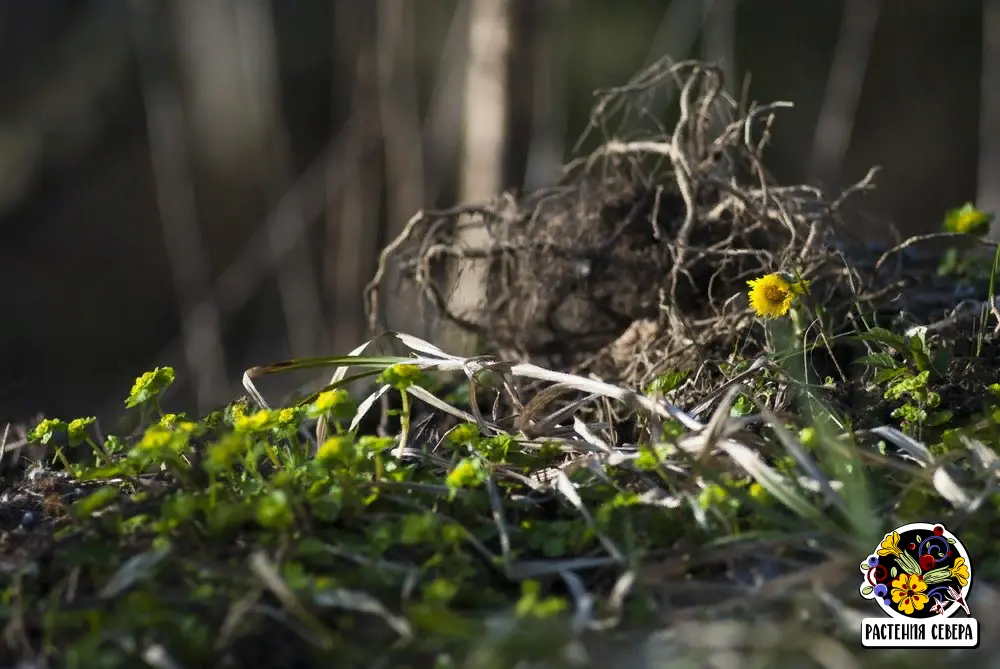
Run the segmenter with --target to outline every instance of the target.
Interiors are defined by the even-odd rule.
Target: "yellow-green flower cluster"
[[[317,448],[316,458],[321,461],[336,461],[349,462],[353,457],[355,452],[353,440],[348,436],[334,436],[329,438]]]
[[[145,373],[137,378],[125,403],[128,409],[150,401],[158,396],[174,382],[175,376],[174,368],[169,367],[160,367]]]
[[[86,417],[84,418],[76,418],[69,422],[67,429],[70,445],[75,446],[83,442],[87,439],[87,428],[96,421],[96,417]]]
[[[405,363],[398,363],[384,370],[378,379],[378,383],[388,384],[400,390],[412,385],[418,384],[422,381],[423,375],[423,370],[417,365]]]
[[[28,434],[28,441],[44,444],[48,444],[54,437],[57,432],[66,428],[65,422],[58,419],[44,419],[37,424]]]
[[[979,210],[971,203],[967,203],[961,207],[950,211],[945,216],[943,227],[946,232],[976,235],[983,235],[987,233],[994,217],[993,215]]]
[[[158,423],[163,427],[170,430],[177,430],[189,434],[194,432],[197,428],[197,424],[191,421],[185,420],[183,416],[171,413],[164,415]]]
[[[309,418],[317,418],[325,415],[335,420],[346,419],[353,415],[354,409],[353,399],[345,389],[332,389],[321,392],[307,408],[306,413]]]

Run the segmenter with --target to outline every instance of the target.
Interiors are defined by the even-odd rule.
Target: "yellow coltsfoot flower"
[[[801,280],[797,281],[786,279],[782,273],[771,273],[760,278],[747,281],[750,287],[749,296],[751,306],[757,315],[766,319],[778,318],[787,314],[794,300],[798,296],[808,292],[809,286],[809,281]]]

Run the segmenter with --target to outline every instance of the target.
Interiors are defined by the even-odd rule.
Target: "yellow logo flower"
[[[958,556],[950,570],[951,575],[958,580],[960,586],[964,588],[967,584],[969,579],[969,570],[964,558]]]
[[[899,557],[902,553],[898,547],[900,536],[898,532],[893,532],[891,535],[887,535],[880,544],[878,551],[877,550],[878,555],[887,556],[891,554]]]
[[[891,594],[892,600],[900,611],[907,615],[912,615],[916,611],[922,610],[925,604],[929,602],[929,597],[925,592],[928,586],[919,575],[902,573],[897,579],[893,581]]]
[[[795,297],[808,292],[809,282],[804,280],[789,282],[779,273],[771,273],[760,278],[751,280],[747,282],[750,287],[749,296],[751,307],[761,317],[766,319],[777,318],[785,315],[789,310]]]

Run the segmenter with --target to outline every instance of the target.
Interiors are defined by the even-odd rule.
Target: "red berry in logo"
[[[914,550],[916,548],[916,544],[912,542],[908,545],[908,549],[910,550]]]
[[[939,525],[933,528],[933,534],[936,536],[941,536],[943,533],[943,527]]]
[[[928,554],[926,554],[920,557],[919,564],[922,570],[929,570],[933,568],[935,564],[935,560],[934,557]]]

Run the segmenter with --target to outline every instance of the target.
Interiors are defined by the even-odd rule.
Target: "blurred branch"
[[[384,240],[395,237],[409,218],[425,204],[424,161],[417,86],[415,38],[415,16],[417,0],[377,0],[377,44],[378,96],[383,142],[386,191],[386,216]],[[406,295],[391,295],[387,301],[386,321],[391,328],[408,329],[419,316],[415,308],[420,295],[411,288]]]
[[[835,189],[841,175],[842,165],[848,150],[857,108],[861,93],[882,0],[845,0],[840,34],[835,50],[825,93],[816,126],[813,142],[810,178],[812,183]]]
[[[164,34],[158,28],[162,21],[153,4],[133,2],[133,33],[140,69],[142,93],[145,105],[151,158],[164,241],[180,308],[185,359],[194,383],[199,412],[210,410],[217,398],[232,393],[227,380],[219,314],[214,301],[207,300],[199,304],[198,297],[207,291],[211,275],[198,221],[193,184],[190,178],[183,113],[176,89],[168,81],[165,57],[168,50],[158,37]]]

